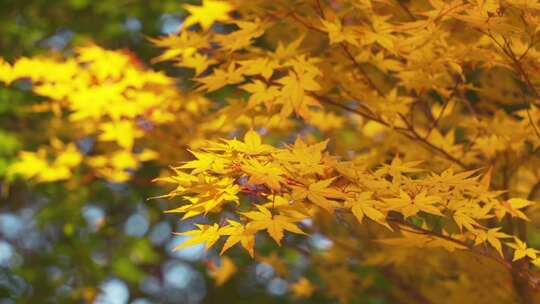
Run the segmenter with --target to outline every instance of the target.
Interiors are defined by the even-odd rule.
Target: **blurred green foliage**
[[[49,39],[62,32],[69,32],[72,37],[70,45],[90,40],[109,48],[128,48],[144,58],[148,58],[156,51],[144,40],[144,36],[155,36],[160,34],[162,24],[160,20],[164,14],[174,14],[181,15],[182,11],[180,7],[181,1],[168,0],[158,1],[106,0],[99,1],[80,0],[2,0],[0,4],[0,47],[3,57],[9,59],[41,53],[54,42]],[[133,24],[129,27],[130,19]]]

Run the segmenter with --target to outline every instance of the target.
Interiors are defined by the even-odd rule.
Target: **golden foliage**
[[[402,261],[414,255],[409,247],[418,247],[435,256],[421,261],[433,269],[443,264],[437,257],[455,255],[459,267],[471,267],[457,257],[464,251],[503,266],[516,282],[538,288],[540,284],[528,267],[540,265],[539,251],[526,242],[528,221],[537,221],[539,183],[540,115],[539,74],[540,5],[535,1],[508,0],[504,1],[378,1],[204,0],[198,5],[183,5],[188,14],[178,34],[150,39],[163,53],[154,61],[169,61],[192,72],[193,87],[183,93],[172,78],[145,67],[127,51],[108,51],[96,46],[79,47],[72,58],[41,57],[22,58],[11,64],[0,60],[0,81],[9,85],[25,79],[32,81],[31,91],[47,99],[30,110],[46,112],[73,131],[60,138],[60,125],[51,123],[51,145],[24,152],[8,171],[10,178],[17,175],[40,182],[71,179],[80,171],[115,182],[128,182],[145,161],[153,160],[164,166],[183,161],[157,179],[174,187],[164,198],[182,197],[182,205],[167,212],[182,213],[182,218],[205,217],[207,222],[181,234],[191,237],[177,249],[203,242],[207,250],[222,240],[221,254],[239,243],[252,257],[257,255],[256,235],[264,232],[278,244],[295,248],[294,241],[319,232],[332,240],[331,249],[324,255],[312,257],[326,283],[325,293],[345,303],[353,298],[354,287],[370,288],[373,279],[355,276],[353,262],[382,266],[394,264],[412,272]],[[455,291],[447,301],[467,302],[467,292],[475,282],[462,272],[442,289]],[[420,294],[408,295],[419,302],[442,298],[441,293],[426,291],[430,275],[421,274]],[[310,297],[315,289],[307,278],[299,278],[291,288],[296,297]],[[395,245],[396,250],[359,252],[355,246],[378,236],[381,241],[364,246]],[[222,268],[213,272],[218,285],[225,283],[236,267],[224,258]],[[97,142],[91,154],[82,153],[74,144],[89,137]],[[179,148],[189,148],[190,155],[178,155]],[[210,98],[225,93],[225,101]],[[243,140],[229,138],[244,133]],[[439,247],[453,254],[439,253]],[[513,293],[500,298],[514,299]],[[323,267],[334,267],[330,273]]]

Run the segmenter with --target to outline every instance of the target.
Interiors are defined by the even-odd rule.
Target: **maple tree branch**
[[[483,250],[461,240],[456,239],[450,236],[446,235],[417,226],[402,219],[393,217],[387,217],[386,220],[395,224],[399,230],[405,230],[411,232],[430,236],[446,240],[467,249],[471,253],[491,259],[503,266],[515,277],[519,278],[531,288],[535,290],[540,290],[540,279],[534,276],[528,269],[529,268],[518,267],[513,263],[487,250]],[[346,243],[340,242],[335,243],[348,250],[355,252],[356,248]],[[351,229],[346,226],[347,229],[351,231]],[[407,227],[407,229],[403,229],[403,227]],[[356,235],[354,231],[351,232]]]
[[[318,10],[321,17],[324,18],[325,18],[324,10],[322,8],[321,1],[319,0],[315,0],[316,6]]]
[[[416,21],[417,19],[408,7],[400,0],[396,0],[396,2],[408,16],[411,20]]]
[[[465,105],[465,106],[472,116],[476,122],[478,122],[480,121],[478,117],[478,115],[476,111],[471,103],[468,99],[466,95],[461,90],[457,90],[457,93],[460,98],[457,100],[462,100]]]
[[[363,117],[377,122],[397,131],[401,134],[413,141],[417,141],[422,143],[431,149],[434,150],[452,162],[456,164],[463,169],[470,169],[467,165],[460,160],[454,157],[442,148],[438,147],[421,136],[411,125],[405,120],[406,125],[407,123],[407,128],[393,126],[387,122],[373,115],[368,114],[353,108],[347,106],[333,100],[327,97],[325,97],[315,94],[311,94],[321,102],[335,106],[340,108],[346,111],[359,115]]]
[[[491,33],[488,33],[488,35],[497,45],[503,52],[512,62],[515,66],[517,70],[519,75],[524,79],[527,85],[531,90],[537,99],[540,95],[532,83],[528,75],[521,64],[520,60],[522,56],[518,59],[512,49],[509,43],[505,37],[502,37],[505,44],[504,46],[499,43]],[[531,125],[536,135],[540,138],[540,132],[537,127],[531,116],[530,111],[531,104],[532,103],[528,102],[529,105],[526,110],[529,122]]]
[[[420,293],[416,288],[413,288],[398,275],[389,267],[382,267],[381,270],[385,276],[385,277],[389,278],[392,283],[396,284],[400,289],[402,291],[415,301],[413,303],[424,304],[429,304],[433,302]]]
[[[447,152],[443,149],[434,145],[421,136],[413,129],[409,127],[409,131],[411,131],[412,135],[402,132],[401,133],[410,139],[417,140],[443,155],[448,159],[458,165],[464,169],[468,169],[468,166],[458,159],[454,157]],[[376,91],[379,96],[384,98],[386,97],[383,91],[376,86],[360,63],[357,61],[349,50],[345,43],[341,42],[340,45],[343,50],[347,56],[353,63],[367,81],[369,86]],[[387,123],[381,120],[382,119],[377,119],[373,116],[369,116],[366,114],[351,108],[345,106],[341,104],[327,99],[322,101],[336,106],[337,106],[343,109],[360,115],[378,122],[384,125],[392,128],[398,130],[403,128],[398,128],[391,126]],[[312,27],[302,22],[300,22],[309,28]],[[321,19],[325,17],[321,15]],[[322,30],[316,29],[318,31]],[[295,19],[299,21],[301,20]]]
[[[532,304],[532,293],[530,285],[525,283],[523,278],[517,275],[513,274],[512,278],[516,289],[519,293],[524,304]],[[525,221],[518,219],[517,224],[517,232],[518,236],[523,242],[527,242],[527,226]],[[513,262],[514,266],[522,271],[529,271],[529,263],[526,259],[522,259],[517,261]],[[529,194],[529,195],[534,191],[537,186],[540,187],[540,182],[537,182]]]
[[[536,135],[536,136],[540,138],[540,132],[535,124],[530,112],[530,104],[529,107],[527,107],[526,111],[530,125],[531,125]]]
[[[383,273],[385,278],[389,280],[393,285],[395,287],[399,288],[399,292],[408,296],[416,302],[413,303],[424,304],[433,304],[433,302],[426,298],[419,292],[416,289],[409,285],[401,278],[389,267],[377,267]],[[312,251],[293,242],[285,240],[282,244],[297,252],[306,258],[310,260],[313,256],[313,251]],[[357,258],[362,259],[363,257],[357,249],[347,245],[347,244],[336,239],[330,238],[336,245],[354,254]],[[388,293],[383,293],[382,295],[391,298],[401,304],[402,300]],[[369,291],[368,293],[373,293],[373,291]]]
[[[418,233],[428,235],[446,240],[456,244],[467,248],[470,252],[492,259],[504,267],[514,275],[524,280],[529,286],[535,290],[540,289],[540,279],[534,276],[528,269],[518,268],[511,262],[489,251],[477,248],[465,242],[440,233],[422,228],[401,219],[388,217],[387,221],[396,223],[397,225],[401,225],[417,231]]]
[[[433,130],[433,129],[438,127],[439,122],[443,116],[446,109],[449,103],[456,94],[457,88],[460,82],[456,82],[451,94],[445,101],[442,108],[440,113],[432,123],[423,139],[427,140]]]
[[[528,284],[523,284],[523,278],[513,275],[513,282],[514,280],[516,290],[518,290],[521,296],[522,302],[525,304],[533,304],[532,293]],[[527,242],[527,223],[523,220],[518,220],[517,224],[518,236],[523,242]],[[533,186],[527,196],[527,200],[533,200],[540,189],[540,179]],[[514,262],[515,267],[523,270],[521,271],[529,271],[529,263],[523,259],[518,261]],[[525,207],[523,210],[524,213],[528,207]]]
[[[540,97],[540,96],[534,85],[532,83],[528,75],[521,64],[520,60],[522,56],[519,58],[517,58],[515,53],[514,53],[510,44],[504,36],[502,37],[506,47],[501,46],[494,37],[490,34],[491,39],[494,41],[514,64],[517,70],[520,75],[525,81],[528,86],[532,91],[536,98]],[[526,110],[529,121],[536,135],[536,136],[540,138],[540,133],[536,125],[531,116],[530,111],[531,104],[532,103],[528,102],[529,106]],[[523,53],[526,54],[526,52]]]
[[[521,303],[524,304],[532,304],[531,299],[531,292],[529,284],[527,284],[526,280],[516,272],[512,272],[512,281],[515,289],[520,297]],[[522,241],[526,242],[526,240],[520,232],[526,232],[523,220],[519,220],[515,224],[513,218],[507,215],[505,219],[507,223],[505,228],[510,235],[515,235],[515,227],[517,224],[518,236]],[[509,189],[509,185],[511,173],[511,169],[509,161],[509,156],[506,151],[504,154],[504,164],[502,170],[502,184],[501,189],[505,190]],[[508,256],[508,261],[510,262],[514,269],[518,269],[522,271],[528,271],[529,266],[529,262],[525,259],[513,261]],[[509,200],[509,193],[506,191],[503,195],[503,200]]]
[[[322,33],[327,33],[322,30],[304,21],[298,16],[297,17],[296,11],[292,11],[292,13],[288,16],[290,16],[296,21],[300,23],[306,27],[306,28]]]
[[[527,284],[526,280],[522,277],[513,273],[512,275],[512,279],[514,283],[515,288],[521,298],[521,302],[524,304],[533,304],[531,285]],[[523,259],[518,261],[514,262],[515,267],[521,269],[524,271],[528,271],[529,266],[526,260]]]
[[[512,167],[513,167],[512,171],[514,172],[518,172],[516,171],[531,158],[537,156],[537,153],[540,152],[540,146],[538,146],[532,151],[526,155],[516,160]]]
[[[540,39],[538,40],[537,41],[534,37],[531,42],[528,46],[526,50],[519,56],[518,60],[521,61],[522,58],[526,56],[530,49],[531,49],[537,45],[540,41]]]
[[[384,93],[373,81],[362,66],[361,65],[355,58],[353,54],[351,53],[346,44],[342,42],[340,46],[347,56],[353,63],[358,70],[366,80],[368,84],[372,89],[376,91],[379,96],[384,98],[386,97]]]
[[[497,40],[489,31],[485,32],[481,30],[477,30],[481,33],[487,36],[496,44],[506,57],[508,57],[515,67],[518,73],[523,79],[534,95],[534,97],[539,98],[540,96],[536,88],[532,83],[528,75],[521,64],[520,59],[517,58],[510,45],[506,38],[503,36],[504,45]],[[537,105],[539,104],[534,103]]]
[[[509,271],[514,278],[518,278],[520,282],[526,283],[528,288],[536,290],[540,289],[540,279],[536,277],[526,268],[509,261],[490,251],[478,248],[466,242],[438,232],[422,228],[406,221],[400,218],[391,217],[387,217],[386,220],[395,224],[397,229],[430,236],[448,241],[467,249],[471,253],[491,259],[504,267]],[[336,239],[332,238],[333,242],[341,247],[358,255],[358,251],[354,246]],[[357,233],[348,225],[344,225],[350,233],[358,237]],[[528,290],[522,287],[517,290]],[[526,295],[525,299],[528,299]]]
[[[505,37],[503,37],[506,46],[507,54],[511,61],[513,62],[517,69],[519,74],[521,75],[537,99],[540,96],[535,86],[533,85],[531,80],[518,59],[512,49],[509,43]]]
[[[357,60],[356,60],[354,56],[350,51],[347,46],[345,42],[340,42],[339,45],[346,55],[352,62],[354,65],[366,80],[368,84],[372,89],[376,91],[379,96],[385,98],[384,92],[375,84],[366,71]],[[319,17],[325,20],[325,15],[320,3],[320,0],[315,0],[317,5],[317,9],[315,9]],[[327,32],[321,31],[325,33]]]
[[[533,186],[529,192],[528,196],[527,197],[528,200],[533,200],[540,191],[540,180],[538,180]]]
[[[460,160],[456,158],[449,153],[445,150],[437,146],[430,142],[425,138],[422,137],[410,124],[403,115],[400,114],[405,124],[407,125],[408,129],[412,134],[414,138],[415,139],[420,142],[432,149],[436,151],[444,156],[449,160],[453,162],[459,166],[463,169],[471,169],[467,165]]]
[[[414,303],[423,304],[433,304],[433,302],[427,298],[420,292],[416,288],[415,286],[411,286],[396,274],[390,267],[377,267],[384,275],[388,279],[393,283],[394,287],[398,287],[401,292],[409,297],[414,300]],[[339,239],[335,238],[330,235],[317,230],[305,227],[304,230],[310,230],[310,233],[319,233],[325,235],[336,245],[343,249],[348,251],[352,253],[357,259],[362,260],[365,258],[364,253],[354,246],[346,242],[344,242]],[[355,230],[350,226],[348,222],[344,221],[343,220],[343,224],[350,234],[358,238],[361,238]]]
[[[418,134],[414,128],[409,124],[408,129],[412,134],[412,135],[401,132],[403,134],[407,137],[411,139],[415,139],[421,142],[425,145],[445,156],[445,157],[458,165],[464,169],[468,169],[468,166],[458,159],[449,154],[448,152],[441,148],[436,146]],[[376,91],[379,96],[386,99],[384,92],[374,83],[365,70],[350,51],[345,43],[341,42],[340,45],[343,50],[347,56],[353,63],[367,81],[369,86]],[[338,103],[332,101],[331,105],[332,104],[341,108],[360,115],[366,117],[365,115],[356,111],[350,111],[350,109],[345,108]],[[324,19],[324,16],[319,13],[320,17]],[[384,125],[389,126],[389,123],[383,123]]]
[[[425,136],[424,135],[424,139],[428,139],[431,133],[434,129],[438,127],[439,122],[444,114],[445,111],[449,103],[449,100],[451,99],[447,99],[444,103],[442,108],[439,114],[432,123],[428,129]]]
[[[392,222],[396,224],[401,225],[414,230],[415,231],[410,231],[412,232],[416,231],[417,233],[430,235],[436,237],[449,241],[461,246],[471,249],[472,247],[467,243],[463,241],[453,238],[450,236],[444,235],[434,231],[428,230],[413,224],[401,219],[393,217],[387,217],[387,221]]]
[[[290,17],[296,21],[297,22],[301,24],[308,29],[321,33],[327,33],[322,30],[306,22],[299,17],[296,12],[297,12],[296,7],[300,5],[295,5],[295,7],[294,7],[284,14],[280,15],[270,12],[266,12],[267,16],[268,17],[275,20],[279,20]]]
[[[391,125],[387,122],[378,117],[373,114],[367,113],[335,101],[327,97],[312,93],[311,95],[316,98],[321,102],[335,106],[344,110],[361,116],[367,119],[375,121],[389,128],[394,129],[400,131],[408,131],[407,128],[400,127],[396,127]],[[370,111],[368,107],[363,106],[366,110]]]

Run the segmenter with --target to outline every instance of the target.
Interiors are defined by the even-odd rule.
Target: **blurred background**
[[[129,184],[96,181],[84,188],[64,183],[45,183],[32,188],[21,182],[8,185],[1,183],[0,214],[0,304],[23,303],[105,303],[113,304],[182,303],[281,303],[289,301],[290,283],[280,277],[275,268],[280,262],[276,257],[252,261],[245,253],[239,254],[238,267],[246,270],[225,283],[227,288],[216,287],[216,276],[226,277],[234,272],[233,266],[222,268],[223,261],[215,251],[205,252],[202,246],[192,246],[173,253],[172,249],[186,239],[171,232],[184,230],[190,225],[189,221],[180,223],[177,215],[164,214],[171,204],[160,200],[146,200],[152,196],[163,194],[164,190],[149,182],[157,171],[150,166],[143,168],[149,177],[142,187]],[[107,49],[127,49],[146,64],[160,52],[146,38],[175,33],[180,29],[185,12],[181,8],[182,1],[174,0],[146,1],[120,0],[0,0],[0,56],[9,62],[24,56],[54,53],[70,54],[72,47],[92,41]],[[20,106],[30,103],[37,98],[22,87],[0,87],[0,176],[22,148],[21,132],[26,126],[18,124]],[[288,271],[302,271],[307,261],[293,252],[283,253],[299,268]],[[315,250],[325,250],[329,241],[317,235],[310,239],[309,245]],[[158,69],[168,69],[168,75],[181,74],[173,68],[157,64]],[[81,151],[93,143],[81,141],[78,145]]]

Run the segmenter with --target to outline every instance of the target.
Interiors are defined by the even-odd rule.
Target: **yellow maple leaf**
[[[243,225],[238,222],[228,219],[228,225],[221,228],[219,231],[220,234],[228,236],[228,237],[223,246],[220,254],[222,254],[230,248],[239,242],[248,252],[252,258],[254,256],[254,252],[253,247],[255,243],[255,239],[254,232],[246,229]]]
[[[254,184],[262,184],[266,185],[272,189],[278,191],[281,189],[281,184],[284,180],[283,176],[285,172],[282,168],[271,163],[261,164],[256,158],[251,160],[247,160],[242,166],[242,170],[249,176],[249,183]]]
[[[268,58],[257,58],[255,59],[245,60],[237,62],[242,66],[244,75],[261,75],[266,81],[270,78],[274,72],[275,69],[279,68],[279,63],[275,60]]]
[[[298,136],[294,144],[290,149],[282,150],[275,154],[275,157],[280,160],[288,162],[288,166],[292,167],[300,172],[307,174],[317,173],[322,175],[327,166],[321,164],[322,156],[322,152],[326,147],[328,140],[312,145],[308,145]]]
[[[141,129],[137,128],[134,122],[129,120],[123,120],[121,121],[113,121],[104,123],[99,126],[102,132],[99,136],[99,140],[109,141],[107,140],[115,141],[122,147],[127,149],[131,149],[133,145],[135,139],[141,137],[144,133]]]
[[[250,129],[244,136],[244,143],[236,140],[232,140],[226,141],[232,149],[241,152],[251,155],[258,154],[267,154],[275,150],[272,146],[263,144],[260,135],[255,131]]]
[[[74,143],[65,144],[54,138],[51,141],[51,145],[54,149],[50,151],[44,147],[40,147],[37,152],[23,151],[19,152],[19,159],[8,167],[6,174],[9,178],[19,175],[27,179],[34,179],[38,182],[50,182],[68,179],[72,176],[72,171],[82,162],[82,156]]]
[[[477,230],[473,227],[476,226],[481,226],[469,215],[462,211],[458,211],[454,213],[453,218],[461,231],[464,227],[471,232]]]
[[[5,82],[3,83],[9,84],[13,81],[12,72],[12,68],[10,64],[7,62],[3,60],[5,59],[0,58],[0,81]]]
[[[280,245],[284,234],[284,230],[299,234],[306,234],[293,223],[302,220],[282,215],[273,215],[266,207],[259,205],[255,205],[259,211],[252,211],[240,213],[244,216],[251,220],[247,226],[248,229],[261,230],[266,230],[273,239]]]
[[[394,29],[392,25],[386,22],[386,21],[393,16],[386,16],[374,15],[372,21],[371,28],[364,30],[362,37],[364,43],[368,44],[373,43],[377,43],[389,51],[393,52],[396,38],[392,33]]]
[[[416,214],[421,211],[435,215],[444,216],[436,205],[436,204],[441,202],[441,197],[427,195],[427,192],[424,190],[419,193],[412,199],[406,191],[400,190],[400,198],[394,198],[384,199],[390,206],[393,209],[400,211],[405,217],[409,217]]]
[[[246,48],[251,45],[254,39],[264,34],[265,30],[266,23],[257,18],[253,21],[248,21],[232,20],[230,21],[240,28],[240,29],[225,35],[218,35],[216,38],[217,42],[219,42],[223,49],[231,52]],[[255,68],[251,70],[255,72]],[[261,62],[256,59],[256,61]]]
[[[509,213],[513,217],[520,218],[524,220],[529,221],[529,219],[524,212],[518,209],[525,208],[534,204],[534,202],[532,201],[520,198],[512,198],[502,202],[501,207],[496,210],[496,214],[499,219],[503,218],[506,213]]]
[[[223,203],[228,202],[233,202],[238,203],[239,199],[237,194],[241,188],[235,183],[234,178],[226,177],[221,178],[202,174],[198,176],[197,182],[189,183],[189,189],[182,186],[172,192],[169,196],[176,196],[186,194],[186,192],[197,193],[196,197],[185,196],[188,202],[187,205],[167,211],[170,212],[176,212],[185,213],[183,219],[195,216],[203,213],[214,212],[220,210]]]
[[[209,276],[213,278],[216,286],[221,286],[227,282],[236,272],[237,268],[233,261],[228,257],[225,256],[220,259],[220,265],[217,267],[214,266],[209,272]]]
[[[337,201],[328,199],[329,198],[341,199],[345,197],[344,193],[330,186],[330,185],[336,178],[331,178],[323,180],[310,184],[307,188],[303,187],[293,186],[293,199],[303,199],[307,198],[313,203],[333,214],[334,208],[341,206]]]
[[[179,169],[193,169],[191,173],[195,174],[209,170],[222,173],[225,172],[226,168],[230,163],[229,160],[213,153],[200,152],[190,151],[197,159],[186,163],[176,168]]]
[[[346,26],[344,27],[339,19],[336,18],[334,21],[324,20],[326,19],[321,19],[322,25],[323,25],[322,29],[329,34],[330,44],[335,44],[343,42],[347,42],[355,46],[359,46],[358,39],[355,33],[351,28]]]
[[[260,80],[254,80],[254,81],[241,86],[242,89],[250,93],[249,101],[248,106],[252,108],[262,103],[264,103],[269,110],[277,98],[281,95],[279,88],[276,86],[268,85],[264,82]]]
[[[198,49],[202,49],[208,47],[209,43],[207,35],[191,31],[183,31],[176,35],[170,35],[157,38],[149,38],[150,41],[157,46],[166,49],[160,56],[154,58],[151,62],[157,62],[169,60],[175,58],[178,65],[183,66],[185,65],[189,67],[192,64],[188,62],[195,54]]]
[[[346,202],[346,206],[351,208],[352,213],[357,219],[361,224],[365,215],[372,220],[392,230],[390,226],[386,221],[386,217],[384,213],[373,207],[378,202],[372,198],[372,192],[365,192],[355,196],[354,200],[349,200]]]
[[[204,90],[208,92],[214,91],[219,89],[227,85],[232,84],[236,84],[241,82],[245,79],[243,75],[243,69],[236,67],[236,64],[232,63],[225,69],[219,68],[214,69],[212,74],[204,77],[196,78],[195,80],[203,84],[198,90]]]
[[[186,4],[182,6],[191,14],[184,21],[184,26],[187,27],[194,24],[200,24],[203,29],[207,30],[217,21],[226,21],[230,19],[229,12],[231,12],[233,8],[228,2],[211,0],[203,0],[201,6],[195,5]]]
[[[537,256],[540,251],[537,250],[533,248],[528,248],[526,243],[515,237],[514,238],[514,243],[507,243],[507,245],[515,250],[514,253],[513,261],[516,261],[521,259],[525,257],[529,257],[530,259],[534,260],[538,257]]]
[[[303,34],[298,36],[298,38],[286,45],[284,45],[280,40],[274,53],[274,57],[277,59],[282,61],[287,60],[294,56],[298,53],[298,50],[303,41],[305,37],[305,34]]]
[[[482,230],[478,230],[474,233],[476,234],[475,241],[475,246],[484,243],[488,243],[496,249],[499,254],[503,257],[502,247],[499,238],[510,238],[511,236],[505,233],[499,231],[501,227],[489,229],[486,231]]]
[[[205,243],[205,250],[207,250],[214,244],[218,241],[220,237],[218,224],[208,225],[196,224],[197,230],[193,230],[179,233],[174,233],[178,235],[189,236],[191,237],[181,244],[177,246],[173,249],[175,251],[183,249],[183,248],[201,243]]]
[[[217,62],[215,59],[211,58],[204,54],[201,54],[197,52],[195,52],[188,54],[184,54],[183,58],[179,61],[177,65],[185,67],[195,69],[195,75],[197,76],[207,70],[209,66]]]
[[[306,92],[312,91],[311,92],[320,90],[322,86],[314,79],[320,75],[320,71],[310,69],[306,69],[304,65],[295,64],[293,70],[287,75],[277,80],[277,82],[283,85],[281,89],[282,97],[286,99],[286,101],[282,110],[282,116],[286,117],[293,111],[302,116],[306,111],[308,106],[320,106],[314,98],[307,95]]]

